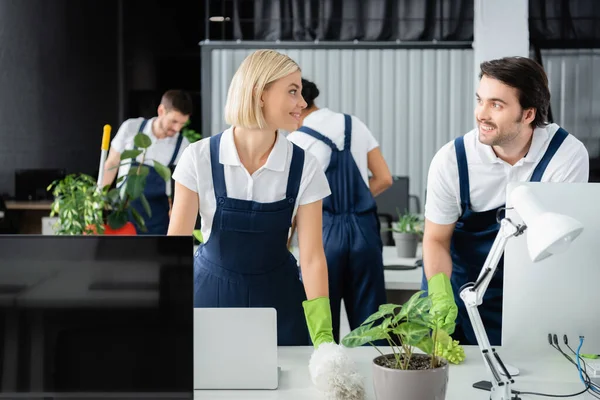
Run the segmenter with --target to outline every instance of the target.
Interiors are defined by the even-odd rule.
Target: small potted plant
[[[446,324],[442,315],[432,304],[431,298],[423,296],[424,291],[418,291],[404,305],[388,304],[381,305],[378,311],[365,320],[362,325],[343,337],[342,344],[347,347],[357,347],[369,343],[381,354],[374,358],[372,364],[374,390],[377,400],[411,400],[428,399],[443,400],[446,394],[449,363],[461,363],[464,359],[464,349],[450,335],[454,328],[454,324]],[[379,340],[385,340],[390,345],[391,353],[385,354],[373,343]]]
[[[97,187],[96,180],[90,176],[85,174],[70,174],[61,180],[54,181],[48,186],[47,190],[52,192],[54,196],[54,200],[51,206],[51,217],[57,216],[57,223],[55,224],[56,234],[61,235],[103,234],[105,229],[103,221],[103,210],[106,206],[105,199],[106,192],[99,191]]]
[[[393,223],[391,230],[392,230],[398,257],[407,258],[412,258],[416,257],[417,247],[422,234],[422,223],[420,217],[417,215],[412,213],[406,212],[402,214],[398,211],[399,220]]]

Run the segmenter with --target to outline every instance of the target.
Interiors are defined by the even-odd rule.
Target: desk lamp
[[[503,218],[500,222],[500,228],[476,282],[466,284],[461,288],[460,295],[465,304],[471,323],[487,369],[492,376],[491,400],[511,400],[511,384],[515,382],[495,350],[490,344],[477,307],[481,305],[486,291],[504,251],[508,239],[521,235],[528,229],[527,242],[529,256],[533,262],[538,262],[554,254],[564,252],[573,240],[579,236],[583,229],[583,225],[578,221],[570,217],[560,214],[546,211],[528,187],[523,185],[515,187],[510,196],[514,208],[523,220],[523,224],[515,224],[508,218]]]

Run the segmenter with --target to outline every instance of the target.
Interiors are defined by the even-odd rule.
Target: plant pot
[[[137,235],[137,233],[134,224],[131,222],[127,222],[124,226],[118,229],[113,230],[108,224],[105,224],[105,230],[104,234],[107,235]]]
[[[405,258],[415,258],[417,250],[419,238],[418,234],[410,233],[405,233],[393,232],[393,236],[398,257]]]
[[[376,357],[373,361],[373,384],[376,400],[444,400],[446,396],[448,377],[448,363],[442,359],[442,365],[434,369],[410,370],[402,370],[385,367],[379,364],[387,359],[395,362],[394,354],[386,354],[388,355]],[[413,359],[429,363],[431,359],[429,355],[421,354],[413,354]]]

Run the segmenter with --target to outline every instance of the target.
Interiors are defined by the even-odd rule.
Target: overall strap
[[[183,138],[183,135],[180,133],[176,143],[175,149],[172,156],[171,160],[170,160],[168,165],[169,167],[173,167],[178,154],[180,149]]]
[[[303,149],[296,145],[292,143],[293,147],[292,159],[288,176],[288,181],[286,191],[286,196],[289,202],[293,205],[296,201],[296,198],[298,194],[303,170],[304,165],[305,153]]]
[[[142,122],[138,131],[138,133],[143,132],[144,129],[147,124],[148,120],[146,119],[145,118]]]
[[[219,198],[223,198],[227,197],[226,187],[224,173],[224,166],[219,161],[220,142],[221,142],[222,133],[217,135],[210,138],[210,157],[211,163],[212,177],[215,195],[215,196],[219,202]]]
[[[327,145],[333,150],[331,151],[339,151],[339,150],[332,140],[320,133],[306,126],[301,126],[301,127],[297,129],[297,131],[302,132],[310,136],[314,137],[314,138],[323,142]]]
[[[344,120],[345,124],[344,133],[344,150],[346,151],[350,151],[351,141],[352,123],[351,116],[347,114],[344,114]]]
[[[460,136],[454,140],[456,154],[459,178],[460,189],[461,203],[463,210],[470,206],[470,187],[468,169],[468,165],[464,143],[464,137]]]
[[[559,148],[564,141],[567,137],[569,135],[567,131],[560,127],[554,135],[544,155],[536,167],[531,177],[530,182],[540,182],[543,175],[548,165]]]

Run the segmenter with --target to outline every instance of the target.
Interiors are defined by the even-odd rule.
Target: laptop
[[[276,310],[272,308],[194,308],[194,390],[208,389],[240,390],[253,389],[278,389],[279,376],[277,346],[277,327]]]

